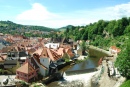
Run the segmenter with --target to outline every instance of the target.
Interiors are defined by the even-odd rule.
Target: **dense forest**
[[[127,39],[128,39],[130,31],[130,18],[124,17],[124,18],[117,20],[106,21],[104,20],[98,20],[100,21],[93,23],[88,24],[90,25],[82,26],[72,26],[67,27],[65,31],[64,32],[63,34],[62,32],[60,36],[65,36],[67,38],[71,38],[75,40],[75,41],[80,40],[90,40],[90,44],[96,46],[101,47],[99,48],[109,49],[107,48],[113,45],[117,45],[115,46],[123,48],[122,47],[122,46]]]
[[[24,25],[14,23],[10,21],[0,21],[0,32],[6,34],[13,34],[11,35],[18,34],[22,34],[26,36],[40,36],[37,34],[33,35],[34,31],[36,34],[36,31],[39,32],[37,31],[41,32],[39,31],[44,32],[57,31],[55,29],[49,28],[42,26],[38,26]]]

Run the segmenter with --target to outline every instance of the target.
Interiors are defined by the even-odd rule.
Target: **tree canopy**
[[[91,40],[91,45],[98,46],[102,48],[109,47],[112,45],[117,45],[115,46],[121,47],[121,45],[125,42],[120,42],[120,40],[123,41],[121,40],[126,40],[127,36],[128,37],[130,30],[130,20],[129,16],[127,19],[127,17],[123,17],[123,18],[116,20],[107,21],[103,20],[99,20],[98,22],[87,24],[89,25],[83,26],[79,26],[67,27],[65,32],[63,36],[65,36],[65,37],[74,39],[75,41],[80,40]]]
[[[0,32],[6,34],[10,34],[14,35],[15,34],[19,34],[20,35],[21,34],[28,37],[30,36],[34,37],[32,36],[41,36],[43,35],[39,34],[40,32],[44,32],[44,35],[47,36],[45,34],[48,32],[53,31],[57,31],[54,29],[42,26],[38,26],[24,25],[14,23],[10,21],[0,21]],[[39,33],[37,33],[38,31]]]
[[[121,73],[121,75],[125,77],[130,79],[130,40],[128,40],[125,45],[124,48],[118,56],[116,61],[115,64],[115,65]]]

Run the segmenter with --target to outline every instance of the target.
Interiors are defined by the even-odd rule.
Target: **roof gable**
[[[17,71],[22,72],[28,74],[34,71],[34,68],[29,64],[31,63],[27,62],[19,68],[18,67]]]

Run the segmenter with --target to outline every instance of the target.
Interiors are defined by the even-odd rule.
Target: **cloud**
[[[32,3],[32,8],[21,13],[22,14],[17,15],[16,19],[17,23],[19,23],[29,25],[39,25],[43,26],[50,27],[54,28],[61,27],[68,25],[82,25],[92,23],[97,21],[101,19],[105,20],[109,20],[118,19],[125,16],[128,17],[130,16],[130,3],[122,4],[111,7],[101,8],[90,10],[86,10],[74,11],[67,13],[55,13],[48,11],[48,9],[44,6],[38,3],[34,3],[33,5]]]
[[[19,20],[32,21],[45,20],[47,20],[57,16],[57,15],[54,14],[49,12],[48,10],[47,12],[47,9],[45,7],[38,3],[36,3],[32,5],[32,9],[30,10],[25,11],[22,13],[18,15],[16,19]]]
[[[126,4],[117,5],[113,7],[109,7],[108,9],[110,10],[114,17],[115,16],[116,18],[120,18],[126,16],[126,17],[130,16],[130,2]]]

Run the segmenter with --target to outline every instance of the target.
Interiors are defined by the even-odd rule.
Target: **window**
[[[11,53],[12,57],[15,57],[15,53]]]
[[[8,56],[9,57],[11,57],[11,53],[9,51]]]

